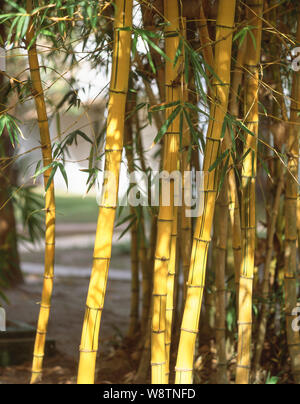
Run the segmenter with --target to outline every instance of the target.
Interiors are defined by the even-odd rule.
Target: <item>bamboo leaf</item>
[[[180,105],[175,108],[175,109],[164,123],[162,127],[158,133],[154,141],[154,143],[159,143],[162,138],[165,134],[172,123],[179,113],[181,109],[181,105]]]
[[[217,168],[221,163],[228,155],[229,154],[229,150],[228,149],[220,155],[211,166],[208,171],[211,172]]]

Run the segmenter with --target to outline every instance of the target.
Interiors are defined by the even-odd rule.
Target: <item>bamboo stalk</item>
[[[154,23],[155,21],[155,15],[161,15],[162,9],[162,4],[163,4],[162,0],[155,0],[151,2],[141,2],[141,6],[142,14],[144,29],[151,31],[155,31],[156,27]],[[150,46],[150,53],[156,69],[156,81],[159,92],[159,94],[161,101],[165,99],[166,93],[165,95],[164,79],[165,73],[164,68],[164,64],[160,55]],[[159,45],[157,39],[155,39],[156,44]]]
[[[168,268],[167,289],[166,312],[166,334],[165,338],[166,356],[166,378],[165,382],[167,385],[169,381],[170,371],[170,355],[172,339],[172,327],[174,315],[174,310],[175,282],[177,265],[176,264],[178,258],[177,255],[177,249],[178,227],[178,207],[174,207],[174,214],[172,230],[171,239],[170,259]]]
[[[151,106],[156,106],[158,103],[157,99],[153,91],[152,87],[150,83],[145,77],[146,76],[142,75],[144,85],[149,102]],[[163,124],[162,116],[161,115],[159,111],[156,111],[153,115],[156,127],[158,131],[159,131]],[[136,59],[138,67],[142,72],[143,70],[143,64],[139,55],[137,53],[136,55]]]
[[[135,382],[139,383],[143,383],[146,379],[150,368],[151,352],[151,332],[152,320],[153,304],[151,295],[150,294],[149,308],[148,312],[147,325],[145,336],[143,343],[143,349],[137,373],[135,378]],[[155,249],[156,245],[157,225],[157,218],[155,215],[152,219],[151,228],[150,239],[150,243],[149,254],[147,258],[149,263],[149,268],[153,268],[154,266]],[[150,270],[149,273],[150,281],[152,284],[152,278]]]
[[[234,259],[237,305],[238,307],[238,300],[239,280],[241,261],[241,234],[240,211],[237,186],[233,166],[233,160],[231,154],[230,155],[228,177],[228,191],[229,203],[230,219],[232,230],[232,244]],[[231,94],[229,98],[229,111],[232,116],[239,119],[239,107],[240,103],[239,96],[239,90],[242,84],[243,72],[243,65],[246,48],[244,40],[243,45],[239,47],[234,72],[232,79]],[[212,42],[209,36],[207,24],[202,2],[200,2],[200,20],[198,26],[199,30],[201,47],[206,64],[213,67],[214,63],[214,56],[212,46]],[[232,150],[232,141],[227,127],[224,138],[224,149]]]
[[[152,221],[150,235],[150,243],[149,253],[148,255],[145,242],[146,240],[146,233],[143,208],[140,211],[140,219],[138,237],[139,258],[142,272],[142,303],[141,326],[141,332],[144,337],[147,330],[147,326],[151,303],[152,281],[153,260],[155,247],[155,240],[156,234],[156,218],[152,217]],[[143,173],[147,173],[147,168],[145,160],[145,155],[142,140],[139,115],[137,111],[135,115],[136,133],[137,138],[136,143],[137,154],[140,162]],[[149,194],[149,199],[151,198]]]
[[[237,310],[238,310],[239,289],[240,273],[242,258],[242,246],[241,242],[242,238],[241,229],[241,216],[237,184],[234,170],[232,157],[230,154],[230,168],[228,172],[228,182],[229,204],[230,219],[232,230],[232,244],[234,259],[236,292]],[[243,44],[239,47],[232,80],[231,93],[229,100],[229,112],[233,117],[237,119],[239,118],[240,101],[240,87],[241,89],[244,74],[243,67],[245,58],[247,41],[244,40]],[[225,148],[228,150],[232,150],[232,140],[227,127],[224,139]]]
[[[263,346],[265,339],[267,327],[268,313],[269,303],[268,305],[269,294],[270,272],[273,253],[273,246],[274,238],[276,231],[276,225],[279,211],[281,194],[284,188],[284,170],[281,170],[281,174],[277,185],[275,197],[272,210],[268,232],[267,241],[267,250],[264,267],[264,276],[262,288],[262,298],[263,300],[261,310],[260,319],[258,327],[258,334],[256,344],[256,348],[253,369],[254,367],[254,374],[258,371],[261,359],[261,355],[263,350]]]
[[[204,288],[207,257],[208,248],[211,240],[211,232],[216,198],[218,174],[216,169],[209,172],[210,168],[217,158],[221,149],[221,137],[223,122],[228,106],[228,98],[230,82],[230,76],[232,41],[232,34],[234,27],[235,9],[236,1],[220,0],[218,6],[218,14],[216,32],[215,61],[215,69],[216,75],[221,82],[214,78],[214,91],[210,117],[204,161],[204,170],[205,174],[204,185],[204,212],[198,217],[195,230],[187,291],[187,296],[182,323],[176,370],[176,384],[192,383],[193,373],[193,363],[195,346],[199,323]]]
[[[140,226],[139,243],[139,248],[140,260],[142,272],[142,290],[143,294],[142,299],[142,303],[141,326],[141,331],[142,335],[145,335],[147,328],[151,302],[151,297],[152,279],[151,270],[153,266],[147,259],[147,254],[145,242],[145,228],[143,214],[142,214]]]
[[[207,65],[213,68],[214,64],[214,54],[212,46],[212,42],[208,31],[207,21],[204,10],[202,0],[200,2],[200,18],[198,22],[199,38],[200,38],[201,48],[202,53],[205,61]],[[210,72],[209,77],[211,74]]]
[[[297,232],[297,208],[299,181],[299,129],[300,119],[299,115],[300,111],[300,72],[293,72],[292,96],[290,122],[290,130],[287,142],[288,170],[285,189],[285,262],[284,271],[286,330],[293,375],[295,383],[300,384],[300,338],[299,333],[292,329],[292,325],[293,319],[292,312],[297,306],[297,241],[298,237]],[[300,17],[298,13],[298,22],[296,38],[297,46],[300,44]]]
[[[45,195],[46,228],[45,237],[45,263],[43,288],[34,349],[32,369],[31,384],[37,383],[41,380],[44,354],[47,331],[50,313],[54,274],[55,244],[55,203],[54,182],[52,181]],[[32,92],[35,102],[38,119],[38,123],[42,148],[43,164],[45,168],[52,163],[52,153],[48,119],[40,73],[40,69],[35,38],[34,20],[31,18],[26,37],[27,46],[31,46],[28,50],[28,55],[32,88]],[[44,184],[46,188],[52,170],[50,167],[44,174]],[[31,14],[33,7],[32,0],[27,0],[26,5],[27,13]]]
[[[135,383],[145,384],[150,369],[151,351],[151,331],[152,315],[150,315],[148,319],[148,324],[146,332],[144,344],[142,353],[137,372],[135,378]],[[148,313],[151,314],[153,313]]]
[[[216,233],[216,246],[217,252],[215,274],[216,272],[216,336],[217,358],[217,384],[228,384],[227,369],[226,344],[226,281],[225,276],[226,258],[228,227],[228,198],[227,181],[225,181],[222,188],[218,199],[216,203],[215,221],[216,223],[215,227]]]
[[[139,327],[139,302],[140,294],[139,271],[139,261],[138,238],[138,220],[135,209],[131,205],[130,210],[131,214],[135,219],[135,221],[131,228],[131,298],[130,321],[127,337],[129,338],[133,338],[137,332]],[[133,174],[135,170],[134,167],[133,133],[133,121],[131,115],[134,111],[136,104],[136,98],[130,91],[127,96],[126,113],[127,118],[126,120],[124,134],[124,144],[125,148],[129,174]]]
[[[191,173],[191,157],[190,153],[191,143],[191,137],[189,129],[185,121],[184,120],[183,126],[182,141],[180,153],[181,162],[182,186],[182,192],[183,198],[180,217],[181,221],[181,247],[182,267],[184,279],[184,291],[183,295],[184,299],[187,291],[185,286],[188,280],[188,276],[192,245],[192,220],[187,213],[187,209],[191,207],[187,205],[186,198],[191,199],[192,193],[191,184],[191,180],[186,178],[186,173]],[[185,83],[185,78],[182,74],[181,81],[181,97],[183,102],[189,102],[188,83]],[[183,37],[186,38],[186,20],[183,18]]]
[[[110,174],[115,183],[107,188],[107,183],[105,179],[98,219],[94,253],[94,259],[88,294],[80,348],[80,357],[78,373],[78,384],[94,384],[95,371],[100,325],[104,302],[112,244],[112,240],[117,201],[120,165],[122,157],[126,101],[130,66],[131,30],[124,29],[132,26],[132,14],[133,0],[116,0],[115,4],[114,39],[114,46],[112,72],[110,90],[110,98],[108,110],[108,123],[107,123],[105,172]]]
[[[166,308],[168,289],[168,273],[174,273],[174,268],[170,269],[171,247],[171,243],[175,213],[172,195],[174,195],[174,181],[171,179],[171,206],[160,206],[158,219],[157,238],[154,269],[153,302],[152,335],[151,353],[152,381],[153,384],[165,384],[166,380],[166,351],[165,347],[166,339],[166,329],[167,325],[166,316]],[[178,75],[177,68],[174,63],[179,44],[179,10],[177,0],[164,0],[164,14],[168,24],[165,31],[166,53],[168,57],[165,68],[165,83],[166,103],[174,102],[180,99],[180,85],[173,85]],[[170,126],[165,136],[163,164],[163,170],[171,174],[178,169],[179,134],[180,121],[177,116]],[[166,120],[173,113],[174,107],[166,109]]]
[[[238,350],[236,380],[236,384],[248,384],[250,376],[251,356],[252,312],[252,299],[254,268],[254,262],[256,231],[255,187],[256,181],[256,156],[258,133],[258,101],[259,79],[259,68],[261,48],[262,24],[262,20],[263,4],[258,0],[249,2],[248,15],[254,27],[252,33],[255,40],[255,45],[252,36],[247,35],[247,53],[245,61],[245,68],[248,70],[245,78],[245,106],[247,117],[246,125],[255,136],[248,134],[246,138],[246,142],[244,146],[244,153],[249,152],[243,162],[242,173],[242,259],[240,278],[239,297],[238,330]]]

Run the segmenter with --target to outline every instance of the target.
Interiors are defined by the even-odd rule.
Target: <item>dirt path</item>
[[[78,350],[84,313],[86,295],[89,281],[88,278],[57,278],[55,284],[52,303],[51,319],[49,325],[49,337],[55,339],[57,348],[60,352],[76,360],[78,357]],[[113,280],[108,282],[108,287],[101,331],[101,350],[109,349],[110,341],[115,335],[125,335],[129,317],[130,283],[126,281],[117,281]],[[40,277],[32,276],[28,276],[25,284],[7,293],[11,305],[4,306],[7,312],[7,318],[12,321],[21,321],[29,324],[35,326],[37,321],[42,284]]]

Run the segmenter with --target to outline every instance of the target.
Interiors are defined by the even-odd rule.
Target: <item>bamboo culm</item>
[[[104,303],[112,245],[112,240],[117,203],[119,180],[119,174],[123,148],[125,113],[130,66],[131,34],[132,18],[133,0],[115,0],[114,45],[112,71],[110,86],[105,155],[105,172],[109,177],[104,179],[101,203],[99,211],[95,243],[92,271],[87,299],[80,349],[80,356],[78,374],[78,384],[93,384],[95,377],[96,359],[98,348],[99,331]]]
[[[131,232],[131,299],[130,322],[127,337],[132,338],[135,336],[139,328],[139,306],[140,294],[139,271],[139,257],[138,234],[138,218],[134,207],[130,206],[130,212],[133,218],[130,220],[135,220],[130,230]],[[133,92],[129,92],[127,96],[126,113],[126,118],[124,134],[124,147],[125,149],[129,175],[133,176],[135,171],[134,166],[134,153],[133,130],[133,122],[132,115],[134,112],[136,105],[136,97]]]
[[[194,236],[187,290],[187,297],[184,310],[176,367],[176,384],[192,384],[193,376],[193,365],[196,340],[198,331],[205,279],[208,248],[211,240],[211,233],[217,190],[218,170],[209,170],[218,157],[221,150],[221,136],[224,119],[227,111],[230,82],[232,39],[234,26],[236,0],[220,0],[218,6],[218,14],[216,30],[215,59],[215,71],[217,78],[213,79],[214,92],[212,101],[205,153],[203,170],[205,174],[204,183],[204,210],[197,219]]]
[[[216,203],[215,221],[216,239],[215,246],[216,244],[216,269],[215,267],[216,275],[216,337],[217,359],[217,384],[228,384],[226,348],[226,276],[225,272],[226,266],[228,227],[228,214],[229,210],[228,191],[228,184],[225,180]]]
[[[46,192],[45,199],[46,224],[45,239],[45,263],[43,289],[41,301],[34,349],[31,382],[33,384],[41,381],[44,355],[47,331],[51,307],[51,300],[53,287],[54,271],[55,249],[55,203],[54,182],[52,181]],[[43,163],[44,167],[49,166],[52,162],[52,151],[50,133],[44,94],[40,73],[40,69],[36,44],[35,40],[34,19],[31,18],[26,37],[26,41],[28,49],[28,54],[32,92],[35,102],[38,119],[38,123],[40,134]],[[51,167],[44,172],[44,184],[46,189],[52,171]],[[26,0],[26,7],[28,14],[32,13],[33,7],[32,0]]]
[[[153,298],[152,334],[151,343],[151,352],[152,384],[166,384],[166,336],[167,320],[166,315],[168,288],[171,294],[170,282],[168,286],[168,273],[173,274],[176,270],[170,267],[171,247],[173,224],[175,217],[174,200],[171,200],[170,206],[160,206],[159,210],[154,271]],[[165,69],[165,86],[166,102],[168,103],[180,100],[180,85],[174,86],[173,82],[177,79],[178,67],[174,63],[179,44],[180,27],[179,22],[179,9],[177,0],[164,0],[164,15],[169,24],[166,27],[165,33],[166,53],[167,57]],[[167,132],[164,139],[163,170],[171,174],[178,169],[179,135],[180,122],[179,117],[174,119]],[[174,107],[166,109],[166,120],[173,113]],[[170,182],[171,190],[170,194],[174,196],[174,181]],[[175,264],[174,259],[171,263]]]
[[[262,21],[263,4],[259,1],[253,2],[249,2],[248,17],[254,27],[252,33],[255,39],[255,45],[252,36],[247,35],[247,54],[245,60],[245,68],[247,72],[245,75],[245,106],[246,124],[248,128],[254,135],[247,134],[244,146],[244,153],[249,153],[243,161],[242,174],[242,204],[241,208],[242,236],[242,256],[239,291],[238,328],[238,351],[236,377],[236,384],[248,384],[250,380],[251,356],[252,316],[252,301],[254,270],[254,258],[256,234],[256,218],[255,197],[256,171],[258,128],[258,118],[259,67],[261,51]]]

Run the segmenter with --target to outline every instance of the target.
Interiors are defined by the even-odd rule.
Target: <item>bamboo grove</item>
[[[1,72],[0,146],[9,139],[15,150],[0,159],[2,176],[6,175],[7,166],[18,162],[22,123],[13,115],[17,105],[31,102],[40,138],[38,147],[42,156],[32,177],[34,183],[42,175],[44,179],[45,247],[44,280],[34,348],[31,383],[41,383],[49,318],[54,323],[51,312],[52,291],[55,286],[55,233],[56,211],[54,178],[59,170],[67,185],[66,156],[79,135],[90,150],[86,172],[88,191],[92,190],[102,170],[103,179],[92,263],[79,351],[77,384],[93,384],[105,380],[105,374],[98,373],[99,347],[113,248],[114,236],[120,226],[130,238],[131,284],[127,332],[121,348],[135,354],[131,383],[176,384],[269,384],[300,383],[299,284],[299,236],[300,232],[299,191],[300,77],[300,6],[298,0],[125,0],[59,1],[49,4],[45,1],[27,0],[16,3],[4,0],[0,17],[1,46],[20,52],[26,66],[22,73]],[[106,102],[104,130],[92,138],[81,131],[65,132],[54,138],[51,132],[51,121],[81,104],[76,75],[82,61],[89,63],[89,68],[108,75],[109,84],[105,87],[98,83],[98,96]],[[120,180],[123,165],[132,181],[126,192],[130,207],[120,205]],[[59,103],[51,88],[59,81],[65,81],[71,90]],[[138,189],[136,195],[144,203],[130,204],[133,189]],[[159,170],[159,187],[151,188],[158,166]],[[88,106],[83,106],[84,114],[88,115]]]

